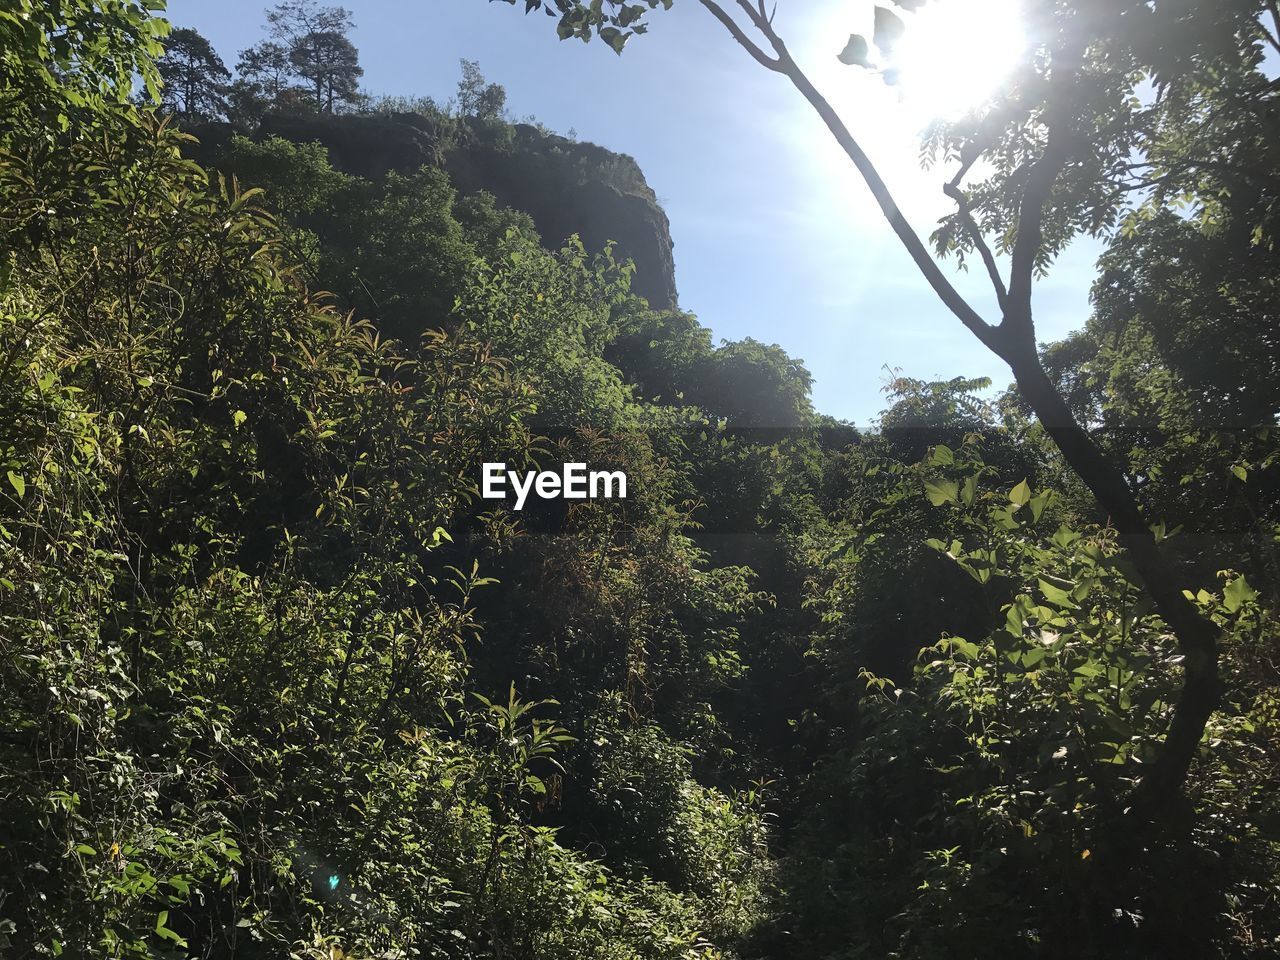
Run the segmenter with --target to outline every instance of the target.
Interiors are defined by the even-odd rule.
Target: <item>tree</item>
[[[290,60],[296,73],[308,82],[314,93],[316,106],[325,112],[332,113],[339,104],[355,104],[359,99],[358,79],[364,73],[358,62],[358,52],[352,43],[341,33],[331,30],[319,30],[305,34],[293,46],[290,52]]]
[[[157,68],[164,81],[162,94],[165,105],[182,116],[189,118],[216,118],[226,111],[226,86],[230,78],[230,73],[220,57],[206,38],[193,29],[180,28],[171,32],[165,44],[165,53],[157,62]]]
[[[268,29],[272,37],[290,47],[294,45],[310,34],[320,32],[330,32],[345,36],[354,26],[351,11],[339,6],[321,6],[314,0],[287,0],[267,10],[266,14]]]
[[[512,597],[498,638],[573,637],[568,666],[608,657],[603,670],[560,675],[594,743],[589,761],[569,757],[572,737],[509,683],[543,683],[562,657],[543,657],[536,675],[486,655],[503,696],[484,699],[467,647],[478,651],[480,578],[471,500],[477,454],[522,461],[540,453],[527,424],[555,377],[591,404],[626,405],[597,356],[627,277],[615,264],[589,265],[578,250],[557,258],[514,234],[509,267],[472,259],[471,322],[541,352],[542,378],[458,333],[398,346],[320,294],[306,292],[261,193],[209,175],[183,157],[184,136],[125,103],[66,150],[41,149],[48,131],[25,128],[0,163],[0,508],[0,950],[79,956],[232,956],[297,942],[331,955],[578,957],[693,958],[750,930],[763,903],[765,819],[758,803],[695,780],[694,750],[601,685],[619,675],[696,708],[733,662],[733,625],[753,599],[745,572],[707,570],[670,501],[672,468],[639,440],[582,439],[571,460],[630,452],[648,473],[626,505],[583,505],[565,536],[542,539]],[[429,170],[414,182],[389,183],[387,203],[362,223],[408,239],[453,231],[443,175]],[[615,829],[614,864],[570,846],[547,821],[570,774],[588,836]],[[324,173],[314,150],[305,157],[261,157],[260,168]],[[60,221],[39,250],[22,242],[29,222],[54,208]],[[507,306],[534,311],[556,342],[519,329]],[[588,389],[560,346],[584,355]],[[594,576],[601,599],[583,598]],[[303,210],[321,198],[293,196]]]
[[[1044,351],[1044,365],[1083,422],[1090,423],[1110,457],[1125,466],[1128,482],[1148,510],[1186,533],[1170,544],[1206,578],[1229,556],[1233,565],[1248,573],[1250,584],[1272,597],[1280,597],[1280,558],[1273,538],[1280,516],[1275,427],[1280,411],[1280,302],[1275,281],[1278,251],[1271,243],[1251,243],[1254,220],[1239,213],[1221,219],[1211,231],[1173,212],[1162,211],[1126,230],[1103,255],[1093,293],[1094,313],[1081,331]],[[1247,198],[1248,190],[1236,190],[1233,197]]]
[[[358,82],[363,73],[358,61],[358,52],[347,36],[354,26],[351,12],[343,7],[318,5],[314,0],[290,0],[267,10],[268,29],[273,41],[272,57],[278,57],[280,51],[284,52],[292,75],[305,81],[315,108],[331,113],[339,104],[352,104],[358,100]]]
[[[285,45],[272,41],[263,41],[241,52],[237,67],[242,83],[247,83],[254,94],[270,103],[278,103],[290,87],[294,72],[289,50]]]
[[[340,7],[320,7],[312,0],[293,0],[269,9],[266,14],[269,38],[241,52],[238,68],[241,80],[234,99],[245,102],[240,111],[276,107],[300,106],[330,113],[342,106],[359,103],[361,96],[357,85],[363,73],[357,50],[347,36],[354,26],[350,11]]]
[[[1224,3],[1151,5],[1133,0],[1106,4],[1083,0],[1031,0],[1026,15],[1038,34],[1012,84],[986,109],[936,131],[932,145],[954,174],[942,186],[957,208],[933,237],[933,251],[915,231],[861,143],[791,55],[763,1],[737,0],[735,6],[699,1],[759,65],[787,79],[814,110],[853,164],[924,279],[961,323],[1010,367],[1022,397],[1107,516],[1184,656],[1184,683],[1163,749],[1155,762],[1136,770],[1131,820],[1146,822],[1183,784],[1219,695],[1218,629],[1182,592],[1193,580],[1159,545],[1120,468],[1107,458],[1049,378],[1038,355],[1032,301],[1034,279],[1076,233],[1109,229],[1132,196],[1166,197],[1202,189],[1216,162],[1199,157],[1170,167],[1163,150],[1186,131],[1188,114],[1201,121],[1196,129],[1213,137],[1215,125],[1186,106],[1205,101],[1204,91],[1227,85],[1260,98],[1277,93],[1260,71],[1264,46],[1280,49],[1280,38],[1260,25],[1266,14],[1280,27],[1280,17],[1270,0],[1230,0]],[[645,31],[644,14],[672,0],[586,4],[575,0],[557,3],[560,38],[599,36],[619,53],[630,37]],[[1000,306],[996,323],[985,319],[952,284],[934,257],[969,254],[980,258]],[[879,7],[876,44],[887,52],[905,24],[891,9]],[[841,59],[866,64],[867,40],[854,36]],[[965,186],[981,160],[993,171],[985,180]],[[918,9],[922,0],[893,0],[899,8]],[[1144,81],[1154,85],[1155,101],[1142,97]],[[543,8],[543,0],[529,0],[527,12]],[[1008,259],[1007,282],[996,255]]]
[[[476,61],[461,59],[462,76],[457,87],[457,103],[459,113],[465,117],[474,117],[486,120],[500,119],[504,113],[506,100],[506,91],[501,85],[494,83],[487,83]]]

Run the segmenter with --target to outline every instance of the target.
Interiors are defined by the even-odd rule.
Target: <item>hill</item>
[[[632,289],[657,309],[674,308],[677,302],[673,242],[667,217],[635,159],[591,143],[576,141],[530,124],[412,112],[302,115],[282,112],[265,115],[252,132],[226,123],[196,124],[191,130],[204,144],[197,157],[208,163],[235,132],[246,133],[257,142],[278,137],[300,144],[315,142],[324,145],[336,170],[375,181],[392,172],[408,175],[425,166],[442,168],[463,195],[488,192],[503,206],[530,214],[545,245],[554,249],[575,233],[591,251],[613,241],[620,259],[632,259],[637,267]]]

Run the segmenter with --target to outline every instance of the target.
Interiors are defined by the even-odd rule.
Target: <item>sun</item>
[[[1006,81],[1026,51],[1027,43],[1019,0],[930,0],[913,14],[904,14],[905,31],[893,50],[891,67],[895,69],[902,102],[911,112],[925,120],[957,120],[987,102]]]
[[[988,105],[1021,69],[1035,44],[1020,0],[936,0],[902,5],[884,0],[824,0],[806,7],[794,22],[794,49],[816,87],[822,91],[885,179],[907,216],[915,222],[927,223],[954,210],[954,203],[941,191],[936,170],[922,168],[918,162],[922,139],[936,122],[956,122]],[[815,136],[814,118],[798,104],[785,114],[783,143],[793,144],[798,164],[816,186],[808,209],[816,217],[828,217],[833,206],[859,222],[878,223],[881,211],[859,178],[850,174],[848,157],[832,139]],[[888,9],[900,19],[901,30],[886,55],[874,42],[876,7]],[[842,45],[862,38],[862,59],[855,63],[840,50]]]

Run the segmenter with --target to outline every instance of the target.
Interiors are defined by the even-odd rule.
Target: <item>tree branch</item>
[[[779,61],[769,56],[757,45],[750,39],[732,17],[727,13],[713,0],[700,0],[703,6],[725,26],[737,43],[741,46],[761,65],[774,72],[780,72],[780,66]]]
[[[1267,0],[1267,6],[1272,16],[1273,22],[1276,28],[1276,32],[1274,35],[1263,26],[1262,31],[1267,39],[1276,50],[1280,52],[1280,7],[1275,0]]]
[[[1032,166],[1019,206],[1017,232],[1012,257],[1008,303],[1001,326],[1008,326],[1012,334],[1025,342],[1029,340],[1034,346],[1034,324],[1032,310],[1032,295],[1034,276],[1043,241],[1043,223],[1052,189],[1068,158],[1068,153],[1059,128],[1051,124],[1044,154]]]
[[[1003,315],[1008,309],[1008,293],[993,253],[986,241],[981,230],[972,215],[972,209],[965,194],[954,179],[943,186],[943,192],[956,203],[959,214],[970,238],[981,257],[986,268]]]
[[[1126,842],[1125,828],[1148,824],[1162,806],[1178,793],[1195,758],[1207,723],[1221,695],[1218,673],[1218,629],[1181,592],[1187,578],[1158,545],[1119,469],[1106,458],[1086,431],[1079,426],[1064,399],[1044,371],[1032,344],[1025,354],[1010,361],[1020,392],[1072,468],[1108,515],[1120,543],[1133,562],[1158,613],[1173,633],[1183,658],[1184,680],[1165,739],[1153,762],[1138,767],[1138,779],[1124,823],[1116,824],[1116,842]]]
[[[766,16],[750,7],[748,0],[737,0],[748,13],[753,24],[768,40],[776,55],[776,71],[785,75],[817,113],[861,175],[891,227],[922,274],[943,303],[981,342],[999,356],[1005,357],[1005,342],[998,328],[986,322],[959,292],[943,272],[907,219],[879,171],[835,110],[816,88],[794,60]],[[706,6],[711,0],[701,0]]]

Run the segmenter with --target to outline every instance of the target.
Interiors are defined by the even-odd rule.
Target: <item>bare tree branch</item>
[[[745,10],[752,22],[766,37],[779,53],[780,59],[786,55],[777,50],[775,45],[778,39],[772,28],[772,17],[765,15],[764,0],[758,0],[758,8],[754,10],[748,0],[737,0],[739,6]]]
[[[980,228],[972,216],[972,209],[965,194],[954,179],[943,186],[944,193],[956,203],[958,211],[971,241],[981,256],[995,292],[1003,315],[1008,310],[1008,292],[993,253],[986,241]]]
[[[732,17],[727,13],[713,0],[700,0],[703,6],[724,25],[736,41],[761,65],[774,72],[780,72],[780,66],[779,61],[769,56],[757,45],[750,39]]]

